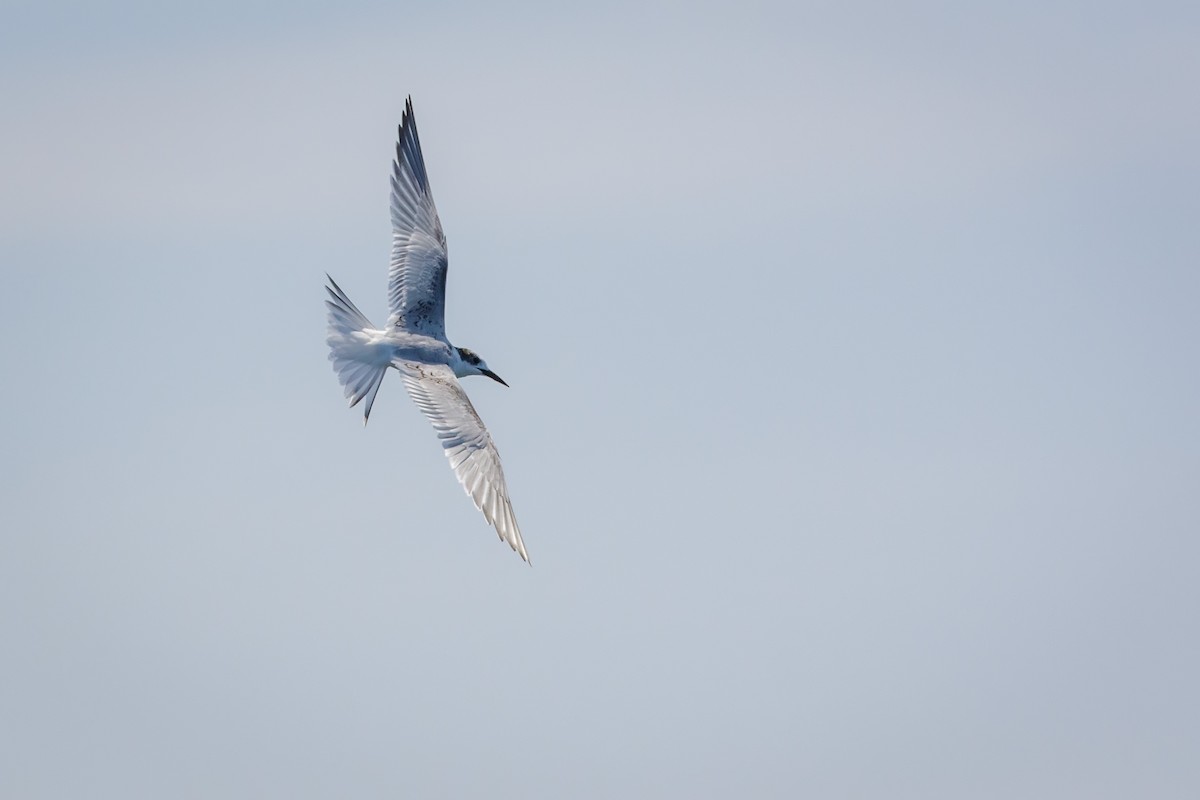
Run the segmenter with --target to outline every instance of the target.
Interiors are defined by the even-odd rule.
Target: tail
[[[330,349],[329,358],[352,408],[365,398],[364,426],[369,418],[372,406],[390,361],[390,351],[372,343],[368,332],[375,330],[374,326],[350,300],[328,274],[329,284],[326,288],[330,297],[325,302],[328,313],[327,343]]]

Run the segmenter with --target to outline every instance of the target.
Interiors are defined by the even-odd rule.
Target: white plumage
[[[391,180],[391,211],[393,243],[388,292],[389,316],[386,328],[377,330],[330,277],[327,292],[329,357],[352,407],[365,399],[364,419],[366,423],[386,370],[391,366],[401,373],[410,397],[433,425],[458,480],[499,536],[528,562],[528,557],[509,499],[498,451],[457,378],[483,374],[507,386],[474,352],[450,345],[444,330],[445,287],[448,264],[446,242],[430,190],[410,97],[401,122]]]

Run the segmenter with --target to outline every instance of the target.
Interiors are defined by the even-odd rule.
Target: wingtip
[[[509,544],[528,565],[532,567],[532,564],[522,540],[519,537],[519,533],[516,541]]]

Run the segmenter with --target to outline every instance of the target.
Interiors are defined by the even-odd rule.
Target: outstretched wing
[[[389,326],[444,339],[444,304],[448,262],[446,241],[430,190],[411,101],[409,96],[400,126],[391,182],[391,218],[393,230],[393,246],[389,277]]]
[[[487,430],[451,369],[447,365],[398,362],[408,392],[418,407],[433,425],[457,478],[489,524],[493,525],[501,539],[507,542],[525,561],[529,560],[510,502],[498,452]]]

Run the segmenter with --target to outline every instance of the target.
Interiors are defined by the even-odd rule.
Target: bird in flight
[[[434,427],[457,478],[490,525],[527,563],[529,559],[511,506],[498,452],[483,422],[457,379],[480,374],[508,386],[475,352],[449,343],[444,328],[445,294],[448,263],[446,239],[432,198],[410,96],[402,118],[392,171],[390,204],[393,238],[388,290],[389,317],[385,328],[375,328],[328,274],[327,294],[329,357],[351,407],[364,401],[364,426],[388,367],[398,370],[413,401]]]

